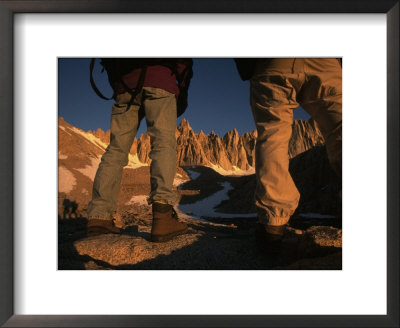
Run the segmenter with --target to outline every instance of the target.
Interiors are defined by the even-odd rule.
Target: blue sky
[[[207,134],[214,130],[220,137],[235,127],[240,135],[244,133],[255,129],[249,102],[249,81],[243,82],[238,75],[233,59],[200,58],[194,60],[193,70],[194,74],[189,90],[188,107],[185,113],[178,120],[178,124],[183,117],[187,119],[196,133],[202,130]],[[98,97],[92,89],[89,80],[89,68],[90,58],[60,58],[58,64],[59,80],[58,97],[58,115],[64,118],[69,123],[84,130],[109,129],[111,108],[113,101],[106,101]],[[101,67],[98,59],[95,71],[95,80],[98,87],[105,95],[110,96],[112,91],[108,84],[107,73],[101,73]],[[295,114],[295,119],[308,119],[308,115],[301,109],[296,109]],[[146,131],[146,124],[142,122],[138,135]]]

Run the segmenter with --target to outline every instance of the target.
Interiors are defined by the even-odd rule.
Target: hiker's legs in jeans
[[[95,177],[93,186],[92,199],[88,207],[88,218],[111,219],[115,210],[121,182],[123,167],[127,165],[129,153],[132,143],[137,131],[138,123],[138,113],[140,106],[137,100],[140,94],[136,99],[133,105],[127,110],[129,101],[131,100],[131,96],[128,92],[117,96],[116,101],[112,108],[111,127],[110,143],[102,157],[100,164]]]
[[[296,101],[296,90],[284,73],[264,71],[259,67],[258,72],[251,80],[251,106],[258,133],[256,148],[256,172],[257,184],[255,198],[260,223],[277,226],[286,224],[298,205],[299,193],[289,172],[289,164],[288,145],[292,133],[293,111],[298,105]]]
[[[175,95],[164,90],[150,87],[143,87],[143,102],[147,125],[147,131],[150,137],[151,143],[151,151],[149,156],[152,161],[150,168],[150,174],[151,192],[148,200],[150,204],[155,201],[161,202],[173,205],[176,200],[176,196],[172,189],[176,168],[176,141],[175,136],[177,116],[176,99]]]
[[[311,116],[317,123],[325,140],[328,155],[331,165],[339,177],[341,177],[342,169],[342,72],[341,67],[337,59],[325,59],[317,58],[315,59],[304,59],[305,81],[303,88],[304,92],[299,100],[302,106]]]

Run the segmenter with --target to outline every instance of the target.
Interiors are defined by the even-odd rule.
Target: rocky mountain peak
[[[233,170],[235,166],[243,171],[255,166],[255,148],[257,137],[257,130],[247,132],[240,136],[236,128],[228,131],[221,139],[215,131],[205,134],[203,130],[196,134],[186,119],[182,119],[176,130],[175,134],[177,142],[177,166],[192,165],[215,165],[227,171]],[[292,125],[292,136],[289,143],[289,157],[291,158],[315,146],[323,145],[324,141],[315,121],[296,121]],[[150,144],[150,139],[149,134],[145,133],[135,140],[131,150],[131,155],[137,155],[140,162],[150,164],[149,154],[151,149]],[[91,133],[105,143],[109,142],[110,131],[105,132],[99,129]],[[63,120],[60,118],[61,125]]]
[[[206,137],[205,132],[204,134],[203,130],[199,130],[201,131],[197,134],[198,139],[202,139]]]
[[[298,154],[302,153],[315,146],[320,146],[325,144],[324,139],[315,121],[311,119],[307,121],[297,120],[293,123],[292,128],[292,136],[289,143],[289,153],[290,159],[294,157]]]
[[[182,120],[178,126],[177,129],[178,134],[176,134],[176,136],[178,139],[180,135],[188,137],[188,136],[192,137],[194,136],[194,132],[188,121],[186,119],[182,119]]]
[[[89,130],[88,132],[93,134],[94,136],[98,138],[103,142],[107,144],[110,142],[110,130],[106,131],[106,132],[104,131],[100,128],[97,129],[97,130],[93,132]]]
[[[149,164],[150,162],[151,164],[151,160],[149,157],[150,152],[151,148],[150,141],[150,137],[147,132],[144,132],[139,138],[137,145],[137,155],[140,162]]]
[[[235,139],[239,139],[239,134],[236,128],[235,128],[231,130],[226,133],[223,138],[226,139],[230,139],[234,138]]]
[[[178,129],[182,129],[180,130],[187,129],[192,129],[188,121],[184,118],[183,118],[178,126]]]
[[[214,131],[212,130],[208,136],[209,139],[212,140],[216,140],[218,139],[219,141],[219,137],[218,134]]]

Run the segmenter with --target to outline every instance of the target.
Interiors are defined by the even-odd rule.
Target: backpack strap
[[[179,97],[177,99],[177,113],[179,117],[184,112],[187,107],[187,92],[190,81],[193,75],[192,64],[193,66],[192,59],[181,62],[186,65],[186,67],[181,74],[178,73],[177,62],[165,61],[154,62],[150,61],[140,63],[141,65],[141,70],[138,82],[136,88],[132,90],[125,83],[122,78],[122,74],[118,74],[122,70],[119,63],[113,66],[111,61],[109,61],[106,66],[106,62],[103,58],[102,65],[107,71],[110,81],[110,73],[112,76],[111,80],[117,80],[131,96],[131,97],[126,110],[127,112],[133,104],[136,97],[142,90],[147,71],[147,66],[156,64],[168,67],[175,76],[177,80],[180,91]],[[99,97],[105,100],[110,100],[114,98],[115,94],[112,97],[108,98],[101,93],[94,82],[93,73],[95,62],[95,58],[93,58],[90,63],[90,80],[92,88]],[[112,75],[112,70],[116,71]]]
[[[146,74],[147,70],[147,66],[144,66],[141,71],[139,78],[138,83],[136,87],[133,91],[126,85],[121,77],[120,81],[124,87],[126,91],[130,93],[131,95],[131,99],[126,110],[127,112],[133,103],[136,97],[141,91],[143,87]]]
[[[95,62],[95,58],[92,58],[90,64],[90,82],[93,89],[97,95],[101,98],[105,100],[109,100],[113,99],[113,96],[109,98],[103,95],[97,87],[94,81],[93,74],[94,66]]]
[[[140,74],[139,79],[137,86],[134,90],[131,90],[124,82],[121,75],[121,77],[119,77],[119,81],[125,89],[127,92],[131,94],[131,99],[126,110],[127,112],[133,103],[135,98],[139,94],[143,87],[147,69],[147,66],[144,66]],[[94,67],[95,63],[95,58],[92,58],[91,62],[90,63],[90,82],[93,89],[97,95],[101,98],[105,100],[110,100],[114,98],[114,94],[113,96],[108,98],[109,97],[104,96],[101,92],[97,87],[94,81],[93,74]]]
[[[176,74],[179,90],[179,95],[177,98],[177,115],[178,117],[182,115],[185,111],[188,106],[188,90],[190,83],[191,80],[193,76],[192,63],[188,62],[189,63],[185,63],[186,67],[181,73],[180,75]]]

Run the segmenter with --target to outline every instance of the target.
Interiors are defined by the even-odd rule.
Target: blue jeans
[[[137,95],[132,105],[128,108],[131,96],[128,92],[117,96],[112,108],[110,143],[102,157],[94,180],[92,198],[88,206],[88,218],[111,219],[115,211],[121,182],[123,167],[127,165],[130,148],[136,135],[139,123],[139,109],[143,106],[147,124],[147,129],[151,142],[151,151],[149,155],[151,160],[150,173],[151,192],[149,198],[149,203],[156,201],[172,204],[176,201],[176,196],[172,189],[176,166],[176,141],[175,136],[177,116],[176,101],[175,95],[162,89],[149,87],[143,87],[142,91]]]

